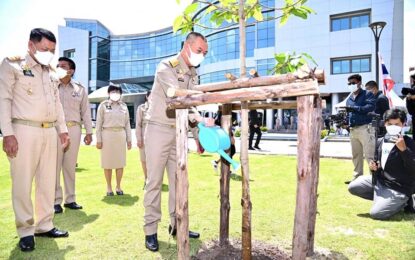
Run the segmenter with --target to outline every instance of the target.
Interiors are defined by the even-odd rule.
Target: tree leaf
[[[301,6],[300,8],[306,12],[310,14],[316,14],[316,12],[311,8],[307,6]]]
[[[180,4],[180,0],[176,0],[176,2],[179,6]]]
[[[175,32],[179,30],[182,25],[183,21],[183,17],[184,16],[180,15],[174,20],[173,27],[173,32]]]
[[[210,5],[206,10],[205,13],[206,15],[217,9],[218,8],[214,5]]]
[[[285,14],[281,17],[279,25],[280,27],[286,24],[287,20],[288,20],[289,14]]]
[[[186,7],[186,9],[184,11],[185,14],[191,14],[195,12],[197,10],[199,3],[195,2],[196,3],[193,3]]]
[[[255,8],[254,11],[253,16],[255,19],[255,20],[259,21],[263,21],[263,15],[260,9],[259,8]]]
[[[291,13],[294,15],[303,19],[307,19],[307,13],[304,11],[300,9],[295,8],[291,10]]]

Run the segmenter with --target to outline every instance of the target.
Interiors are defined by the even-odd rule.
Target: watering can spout
[[[235,161],[234,160],[230,158],[228,154],[222,150],[218,150],[217,152],[231,164],[235,172],[236,171],[239,169],[240,165],[240,164]]]

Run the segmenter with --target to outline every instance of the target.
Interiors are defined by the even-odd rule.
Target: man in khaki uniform
[[[86,129],[86,135],[84,139],[85,144],[88,145],[92,142],[92,129],[91,114],[88,99],[88,95],[87,91],[80,83],[73,80],[72,77],[75,72],[76,66],[73,60],[65,57],[60,57],[57,71],[55,72],[60,80],[59,89],[60,100],[64,111],[66,123],[71,141],[71,145],[65,153],[61,147],[58,147],[57,173],[56,179],[55,202],[55,213],[62,213],[63,210],[61,206],[63,199],[63,195],[62,188],[60,184],[60,173],[63,172],[63,176],[65,188],[65,198],[64,207],[76,210],[83,208],[76,203],[75,190],[75,173],[78,154],[81,137],[81,127],[83,122]]]
[[[187,37],[182,50],[176,57],[161,61],[157,69],[151,95],[149,102],[149,108],[146,118],[148,123],[144,135],[144,146],[146,147],[147,181],[145,189],[144,200],[145,213],[144,218],[145,245],[150,251],[158,251],[157,227],[161,217],[161,189],[163,180],[164,170],[167,169],[169,185],[169,208],[170,220],[169,233],[176,236],[175,217],[175,188],[176,166],[176,149],[175,110],[167,110],[166,97],[167,89],[183,88],[181,89],[192,89],[194,85],[198,83],[197,73],[194,67],[198,66],[202,61],[207,52],[208,47],[207,42],[204,36],[198,33],[192,32]],[[203,118],[199,115],[195,114],[189,120],[202,122]],[[199,234],[195,232],[189,231],[189,237],[194,238],[198,238]],[[207,126],[214,126],[214,121],[211,117],[206,123]]]
[[[144,103],[137,107],[136,116],[136,128],[135,133],[136,131],[137,147],[139,148],[140,154],[140,159],[144,175],[144,188],[146,183],[147,175],[147,170],[145,154],[145,150],[143,137],[145,128],[147,124],[147,120],[146,120],[145,116],[148,110],[148,102],[149,96],[151,93],[151,91],[148,91],[145,98],[145,103]]]
[[[35,248],[34,236],[61,237],[68,237],[68,232],[56,229],[52,221],[56,174],[57,138],[58,133],[55,126],[59,127],[60,131],[59,135],[62,148],[69,146],[69,138],[56,83],[51,80],[49,64],[54,55],[56,39],[52,32],[38,28],[31,31],[28,46],[28,54],[24,57],[14,57],[4,59],[0,66],[0,123],[3,136],[3,149],[6,153],[10,162],[12,185],[12,201],[15,217],[17,232],[20,238],[19,245],[22,251],[31,251]],[[32,180],[35,179],[35,219],[31,197]]]

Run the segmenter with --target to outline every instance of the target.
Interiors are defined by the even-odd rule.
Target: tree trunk
[[[218,92],[205,93],[178,97],[168,99],[167,103],[170,109],[179,108],[184,108],[206,104],[215,103],[220,103],[225,104],[240,101],[263,100],[281,97],[299,96],[319,94],[319,88],[316,80],[309,79],[301,82],[297,82],[277,85],[265,86],[254,88],[243,88],[231,90],[226,90]]]
[[[229,199],[230,189],[230,166],[229,162],[225,160],[221,157],[221,166],[220,189],[220,232],[219,241],[221,246],[229,244],[229,221],[230,203]],[[227,104],[222,106],[221,126],[231,137],[231,121],[232,123],[231,114],[231,105]],[[229,154],[230,149],[227,153]]]
[[[176,156],[177,160],[176,185],[176,215],[177,237],[178,259],[182,260],[186,260],[190,259],[189,229],[188,208],[188,173],[187,168],[188,160],[187,156],[188,146],[188,109],[178,109],[176,112]]]
[[[247,102],[241,102],[242,107],[241,112],[242,119],[241,140],[241,148],[240,152],[242,168],[242,184],[243,186],[241,203],[242,205],[242,260],[250,260],[252,255],[251,240],[251,209],[252,207],[250,199],[249,180],[249,171],[248,148],[248,107]],[[245,17],[244,10],[245,0],[239,0],[239,41],[240,49],[239,47],[240,55],[240,78],[243,80],[246,76],[246,38]]]
[[[319,167],[320,141],[320,132],[322,119],[321,116],[321,102],[319,96],[311,96],[297,97],[298,107],[298,152],[297,156],[298,160],[297,169],[297,192],[295,218],[293,240],[293,251],[292,253],[293,259],[305,259],[310,250],[313,250],[313,244],[316,213],[316,200],[318,179]]]

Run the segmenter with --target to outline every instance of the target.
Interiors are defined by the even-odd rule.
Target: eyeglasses
[[[348,85],[356,85],[358,83],[354,82],[349,82]]]

